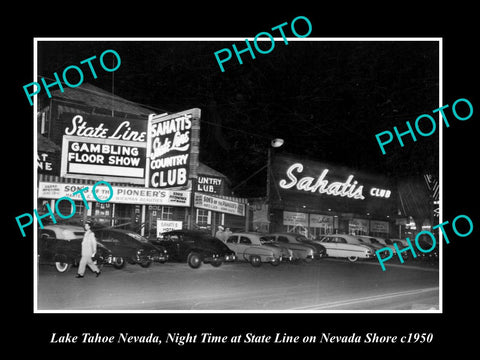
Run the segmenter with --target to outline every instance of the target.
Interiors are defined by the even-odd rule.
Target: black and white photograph
[[[474,7],[461,3],[423,8],[418,4],[316,4],[315,8],[294,4],[223,4],[220,8],[205,4],[136,4],[64,4],[53,11],[53,3],[23,9],[18,33],[6,28],[5,56],[7,60],[5,149],[8,154],[4,167],[11,200],[5,201],[8,236],[5,240],[5,295],[14,318],[6,343],[19,354],[31,349],[48,356],[77,353],[89,356],[217,356],[322,356],[435,356],[450,348],[466,351],[475,344],[476,332],[464,326],[475,319],[478,222],[476,179],[478,101]]]
[[[40,221],[38,230],[37,307],[39,311],[319,311],[441,311],[441,270],[439,234],[440,182],[439,164],[440,152],[439,132],[433,114],[440,106],[442,41],[436,38],[330,39],[290,36],[285,39],[266,36],[262,40],[234,38],[228,41],[209,39],[36,39],[38,80],[25,90],[44,89],[36,96],[38,177],[37,216]],[[96,263],[102,270],[80,268],[87,220],[102,252]],[[307,17],[298,17],[289,31],[309,35],[312,25]],[[213,54],[234,53],[229,62],[216,61]],[[468,115],[468,102],[456,105],[460,116]],[[78,297],[79,289],[95,296]],[[71,281],[74,273],[82,275],[81,280]]]

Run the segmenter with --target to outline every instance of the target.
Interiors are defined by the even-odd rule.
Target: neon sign
[[[370,191],[370,195],[373,196],[380,197],[389,198],[391,194],[391,191],[389,190],[381,189],[373,187]]]
[[[296,188],[298,190],[315,193],[316,192],[323,194],[345,197],[356,199],[364,200],[365,198],[363,194],[363,185],[357,186],[358,184],[353,175],[349,175],[345,182],[330,182],[325,179],[330,169],[324,169],[317,179],[313,177],[303,177],[299,179],[295,176],[294,172],[303,173],[303,165],[300,163],[295,163],[286,170],[286,175],[290,181],[283,179],[279,181],[279,186],[284,189]]]

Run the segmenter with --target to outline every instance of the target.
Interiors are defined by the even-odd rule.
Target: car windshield
[[[386,244],[390,245],[394,245],[393,244],[392,240],[387,239],[385,240]]]
[[[304,235],[299,235],[295,237],[297,241],[304,242],[308,240]]]
[[[261,244],[270,244],[274,242],[273,239],[273,238],[266,237],[262,236],[261,238],[260,236],[260,240],[259,238]]]
[[[147,239],[138,234],[129,232],[130,233],[127,233],[128,236],[138,241],[146,243],[147,241],[148,243]]]
[[[427,250],[435,248],[437,246],[434,246],[433,242],[426,239],[419,238],[417,242],[420,247],[424,250]]]
[[[373,238],[370,238],[370,239],[372,243],[381,245],[379,241]]]

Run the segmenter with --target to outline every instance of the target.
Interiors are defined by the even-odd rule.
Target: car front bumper
[[[216,262],[232,262],[236,260],[236,255],[234,254],[229,254],[231,255],[217,256],[213,255],[209,256],[203,258],[203,262],[207,263]]]
[[[156,262],[164,262],[168,261],[169,257],[169,255],[167,254],[162,254],[158,255],[148,256],[149,260]]]
[[[169,255],[166,253],[156,253],[154,254],[137,254],[135,260],[137,263],[141,263],[149,261],[154,262],[165,262],[169,259]]]

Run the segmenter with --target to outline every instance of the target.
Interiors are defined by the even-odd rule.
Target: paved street
[[[387,271],[383,272],[377,262],[363,262],[351,263],[338,259],[324,259],[307,264],[282,264],[276,268],[266,263],[257,269],[246,263],[224,264],[219,269],[205,263],[199,270],[190,269],[187,264],[174,263],[154,264],[146,269],[136,265],[128,265],[121,271],[107,265],[98,279],[88,269],[83,279],[75,279],[76,267],[65,273],[57,273],[53,266],[40,265],[38,275],[38,310],[45,310],[214,310],[326,310],[330,311],[345,310],[425,310],[438,309],[439,293],[439,276],[438,267],[426,264],[387,264]]]

